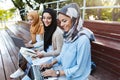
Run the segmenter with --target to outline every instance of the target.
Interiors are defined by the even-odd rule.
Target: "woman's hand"
[[[43,76],[46,77],[57,77],[56,71],[54,70],[48,69],[43,72],[42,73]]]
[[[41,58],[44,57],[44,54],[40,53],[42,52],[37,51],[36,53],[37,57]]]
[[[52,63],[46,64],[48,63],[45,63],[40,65],[41,70],[46,69],[48,69],[52,67],[53,66]]]
[[[29,48],[34,47],[33,44],[27,43],[24,45]]]

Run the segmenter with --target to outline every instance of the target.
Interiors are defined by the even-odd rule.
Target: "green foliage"
[[[68,0],[67,3],[76,3],[80,6],[83,6],[83,0]]]
[[[101,20],[116,21],[120,21],[120,10],[119,8],[117,9],[108,8],[104,9],[86,9],[85,14],[85,19],[89,19],[89,18],[92,14],[94,18],[98,20],[98,19]],[[42,3],[50,2],[54,1],[58,1],[56,0],[26,0],[22,1],[24,0],[12,0],[12,1],[16,7],[20,10],[25,9],[26,4],[27,5],[33,9],[38,10],[39,10],[41,2]],[[88,7],[103,6],[108,6],[119,5],[120,7],[120,0],[112,0],[114,1],[108,0],[86,0],[86,6]],[[73,3],[78,3],[78,4],[81,8],[83,5],[83,1],[85,0],[68,0],[65,2],[63,2],[59,4],[59,8],[61,8],[65,5],[69,3],[75,2]],[[56,9],[56,6],[58,5],[54,4],[49,4],[48,7],[50,7],[54,9]],[[25,13],[25,11],[24,11],[19,14]],[[22,14],[21,17],[24,17]],[[24,1],[25,1],[27,2],[25,3]],[[82,9],[81,12],[83,11]]]
[[[16,9],[14,8],[12,8],[8,10],[2,10],[1,8],[0,13],[0,20],[2,21],[7,20],[13,16],[13,12],[14,13]]]
[[[12,1],[16,8],[20,9],[25,7],[25,2],[24,4],[23,0],[12,0]]]
[[[41,4],[39,3],[43,3],[47,0],[34,0],[35,2]]]
[[[11,0],[13,3],[15,7],[19,9],[20,17],[21,15],[22,20],[25,20],[25,14],[24,16],[25,12],[25,4],[23,0]]]

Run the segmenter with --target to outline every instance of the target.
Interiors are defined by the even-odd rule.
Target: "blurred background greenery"
[[[78,3],[79,7],[80,5],[81,12],[81,16],[84,16],[84,20],[96,20],[111,21],[115,21],[119,22],[120,20],[120,0],[8,0],[12,2],[12,4],[9,4],[14,6],[11,8],[5,9],[0,6],[0,20],[1,24],[5,23],[7,21],[13,21],[11,20],[15,21],[20,20],[26,21],[27,20],[26,17],[26,13],[31,10],[39,10],[37,11],[41,14],[44,8],[50,7],[51,8],[55,9],[57,11],[62,7],[65,5],[66,5],[73,2]],[[7,0],[0,0],[0,3],[3,3],[3,6],[5,1],[9,1]]]

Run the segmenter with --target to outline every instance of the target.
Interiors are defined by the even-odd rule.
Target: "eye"
[[[42,19],[45,19],[44,15]]]
[[[64,19],[61,21],[64,22],[64,23],[68,21]]]
[[[53,18],[49,17],[46,19],[50,19],[49,20]]]
[[[28,19],[28,21],[32,21],[34,19]]]
[[[53,18],[49,17],[44,17],[43,15],[43,19],[51,20]]]

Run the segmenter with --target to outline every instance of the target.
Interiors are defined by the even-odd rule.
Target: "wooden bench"
[[[98,66],[103,68],[111,73],[115,74],[115,75],[119,77],[115,77],[117,78],[113,80],[117,80],[119,78],[120,74],[120,23],[111,22],[110,24],[110,22],[96,21],[85,21],[84,23],[84,27],[86,27],[93,31],[95,35],[96,39],[96,41],[92,43],[92,54],[93,62],[94,60],[97,65]]]
[[[11,40],[11,35],[17,36],[18,37],[23,38],[23,40],[26,40],[23,42],[31,40],[29,38],[31,37],[28,35],[26,35],[29,34],[29,25],[23,22],[18,22],[17,24],[11,25],[7,25],[9,26],[8,29],[4,30],[0,30],[0,79],[3,80],[14,80],[12,79],[10,79],[10,74],[11,74],[18,69],[18,55],[19,49],[15,45],[12,39]],[[20,35],[22,35],[24,32],[24,36],[27,38],[24,39],[24,37],[18,36]],[[16,34],[13,32],[16,32],[14,31],[19,32],[18,35],[14,35]],[[17,78],[19,79],[14,79],[16,80],[21,80],[21,78]],[[18,29],[17,29],[18,27],[22,27]],[[25,33],[27,32],[27,34]]]
[[[10,80],[10,76],[9,78],[10,74],[11,74],[18,68],[17,63],[18,61],[17,60],[18,56],[17,55],[18,51],[13,42],[6,30],[2,30],[1,32],[0,30],[0,37],[1,35],[0,40],[0,79],[5,80]],[[21,79],[17,79],[15,80],[19,80]]]
[[[92,43],[92,56],[93,60],[97,65],[97,69],[94,75],[90,76],[89,75],[89,80],[119,80],[120,68],[120,47],[119,43],[120,37],[119,39],[120,29],[120,24],[116,23],[118,24],[107,23],[101,22],[85,21],[84,26],[85,26],[89,28],[95,33],[96,41]],[[15,45],[14,44],[11,40],[9,35],[12,35],[6,31],[0,31],[0,63],[0,79],[5,80],[10,80],[9,75],[15,71],[18,67],[17,65],[17,61],[18,55],[17,57],[18,50],[17,50]],[[114,73],[114,75],[112,75],[110,74],[107,78],[101,77],[102,74],[102,76],[110,73]],[[114,31],[114,34],[109,32],[107,29],[109,30],[110,28],[106,28],[110,26],[113,30],[110,31]],[[105,27],[100,29],[97,27],[102,27],[100,26],[104,26]],[[116,28],[112,28],[112,26],[116,26],[114,27]],[[104,34],[107,32],[108,32],[110,33]],[[17,80],[21,80],[19,79],[14,79]],[[105,29],[106,31],[104,31]],[[106,71],[107,69],[107,73]],[[119,34],[116,34],[117,33]],[[115,39],[112,39],[113,38]]]
[[[28,22],[23,21],[20,21],[16,22],[16,23],[11,25],[7,25],[9,30],[11,31],[9,32],[20,38],[22,38],[25,43],[26,43],[31,40],[30,33],[30,24],[26,23]]]

